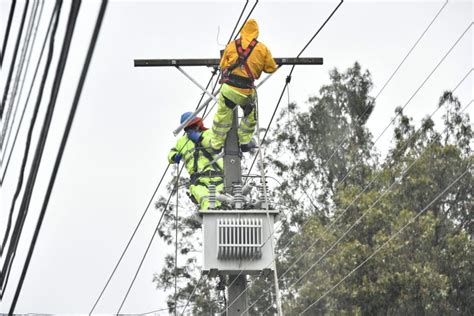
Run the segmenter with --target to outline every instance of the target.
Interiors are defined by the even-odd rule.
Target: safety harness
[[[255,78],[250,69],[247,63],[247,60],[250,55],[255,47],[258,43],[257,39],[253,39],[249,44],[245,50],[241,47],[241,38],[235,40],[236,50],[238,54],[238,58],[236,62],[227,68],[223,73],[221,83],[226,83],[232,86],[239,88],[247,89],[251,89],[255,88],[254,82]],[[243,67],[248,77],[239,76],[231,73],[238,67]]]
[[[193,167],[194,173],[190,176],[191,184],[200,184],[200,177],[210,177],[208,178],[220,177],[222,178],[224,176],[223,171],[216,161],[213,162],[214,159],[211,153],[208,152],[204,147],[200,146],[195,146],[195,150],[193,155],[194,161]],[[212,163],[211,166],[215,169],[206,171],[198,172],[198,161],[200,152]],[[217,185],[223,183],[223,179],[216,181],[211,181],[211,184]],[[201,145],[199,143],[195,145]]]

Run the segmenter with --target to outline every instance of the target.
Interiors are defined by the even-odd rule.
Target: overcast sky
[[[178,126],[180,114],[195,108],[201,91],[174,68],[133,68],[133,58],[216,58],[228,39],[245,1],[193,2],[135,1],[110,1],[69,140],[26,280],[16,309],[16,313],[88,313],[119,257],[167,165],[166,154],[176,141],[171,131]],[[328,71],[336,66],[342,72],[356,61],[371,72],[374,83],[373,96],[377,94],[445,1],[346,1],[302,56],[324,58],[323,66],[296,66],[290,86],[290,98],[304,109],[307,98],[317,94],[321,85],[328,83]],[[404,105],[473,20],[473,1],[449,1],[439,17],[379,97],[368,126],[376,138],[393,117],[395,107]],[[99,1],[83,1],[42,162],[8,288],[0,305],[0,313],[8,311],[38,215],[87,49],[100,5]],[[260,25],[260,39],[272,50],[274,57],[295,57],[334,8],[339,1],[260,1],[252,15]],[[473,68],[473,33],[471,28],[408,105],[404,113],[413,117],[417,127],[422,118],[434,110],[443,91],[454,87]],[[96,311],[100,313],[116,313],[162,211],[151,209]],[[166,294],[157,290],[151,281],[153,273],[160,271],[167,248],[156,238],[122,312],[127,313],[143,313],[165,307]],[[0,236],[3,236],[25,146],[25,139],[34,103],[29,102],[6,179],[0,191]],[[290,68],[286,66],[259,89],[261,125],[267,125]],[[34,147],[46,108],[71,2],[66,0],[63,6],[56,42],[56,51],[33,138]],[[2,96],[25,1],[18,0],[0,80]],[[30,85],[54,2],[46,0],[26,84]],[[473,99],[472,73],[455,92],[464,106]],[[11,1],[0,0],[0,34],[2,44]],[[203,85],[209,80],[211,69],[201,67],[185,69]],[[389,147],[393,134],[390,128],[376,145],[383,153]],[[36,99],[39,80],[36,80],[32,101]],[[24,108],[25,91],[20,100],[20,110]],[[467,110],[472,116],[474,105]],[[255,2],[250,0],[247,11]],[[166,194],[164,185],[159,193]],[[287,95],[281,105],[286,106]]]

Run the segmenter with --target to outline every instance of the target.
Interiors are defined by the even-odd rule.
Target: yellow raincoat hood
[[[242,29],[240,33],[242,40],[243,43],[243,47],[246,47],[250,41],[254,40],[252,39],[257,39],[259,35],[259,28],[257,22],[253,19],[249,19],[245,24]]]
[[[247,63],[255,79],[259,78],[262,72],[271,73],[278,69],[270,51],[263,43],[259,41],[248,58]],[[253,19],[249,19],[244,25],[240,33],[241,43],[243,49],[246,49],[251,41],[258,38],[259,34],[259,28],[257,22]],[[233,41],[227,45],[220,62],[220,69],[226,69],[235,63],[238,58],[235,41]],[[249,77],[248,75],[242,67],[238,67],[231,72],[234,74],[243,77]],[[235,87],[231,88],[246,95],[254,93],[253,89],[243,89]]]

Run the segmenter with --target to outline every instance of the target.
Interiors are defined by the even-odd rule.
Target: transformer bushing
[[[262,209],[266,209],[268,205],[267,206],[268,199],[265,198],[265,189],[263,183],[258,187],[259,194],[258,199],[259,204]],[[265,186],[267,189],[267,195],[268,193],[268,188],[266,180],[265,182]]]
[[[234,203],[234,207],[237,209],[243,209],[244,199],[242,192],[242,185],[240,184],[234,184],[233,187]]]
[[[216,187],[214,184],[210,184],[208,187],[209,193],[208,197],[209,203],[209,208],[211,209],[215,209],[216,205]]]

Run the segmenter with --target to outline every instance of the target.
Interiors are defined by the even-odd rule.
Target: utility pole
[[[272,242],[265,242],[273,237],[273,225],[280,211],[275,210],[269,210],[267,200],[256,209],[244,209],[244,199],[242,192],[241,156],[238,138],[238,106],[235,106],[233,114],[232,126],[227,134],[224,146],[224,177],[225,193],[233,197],[232,204],[233,210],[212,210],[200,211],[203,221],[203,271],[210,276],[216,276],[218,273],[229,278],[227,306],[226,305],[227,315],[248,315],[247,275],[254,275],[268,268],[274,260],[274,252]],[[180,67],[187,66],[204,66],[218,68],[220,59],[136,59],[134,63],[135,67],[175,67],[210,97],[192,115],[189,119],[193,118],[213,100],[217,101],[216,96],[218,92],[210,93]],[[323,59],[318,57],[311,58],[274,58],[277,65],[323,65]],[[186,126],[187,121],[181,124],[173,133],[177,135]],[[267,77],[260,82],[257,88],[269,78]],[[262,209],[261,205],[265,205],[266,210]]]

